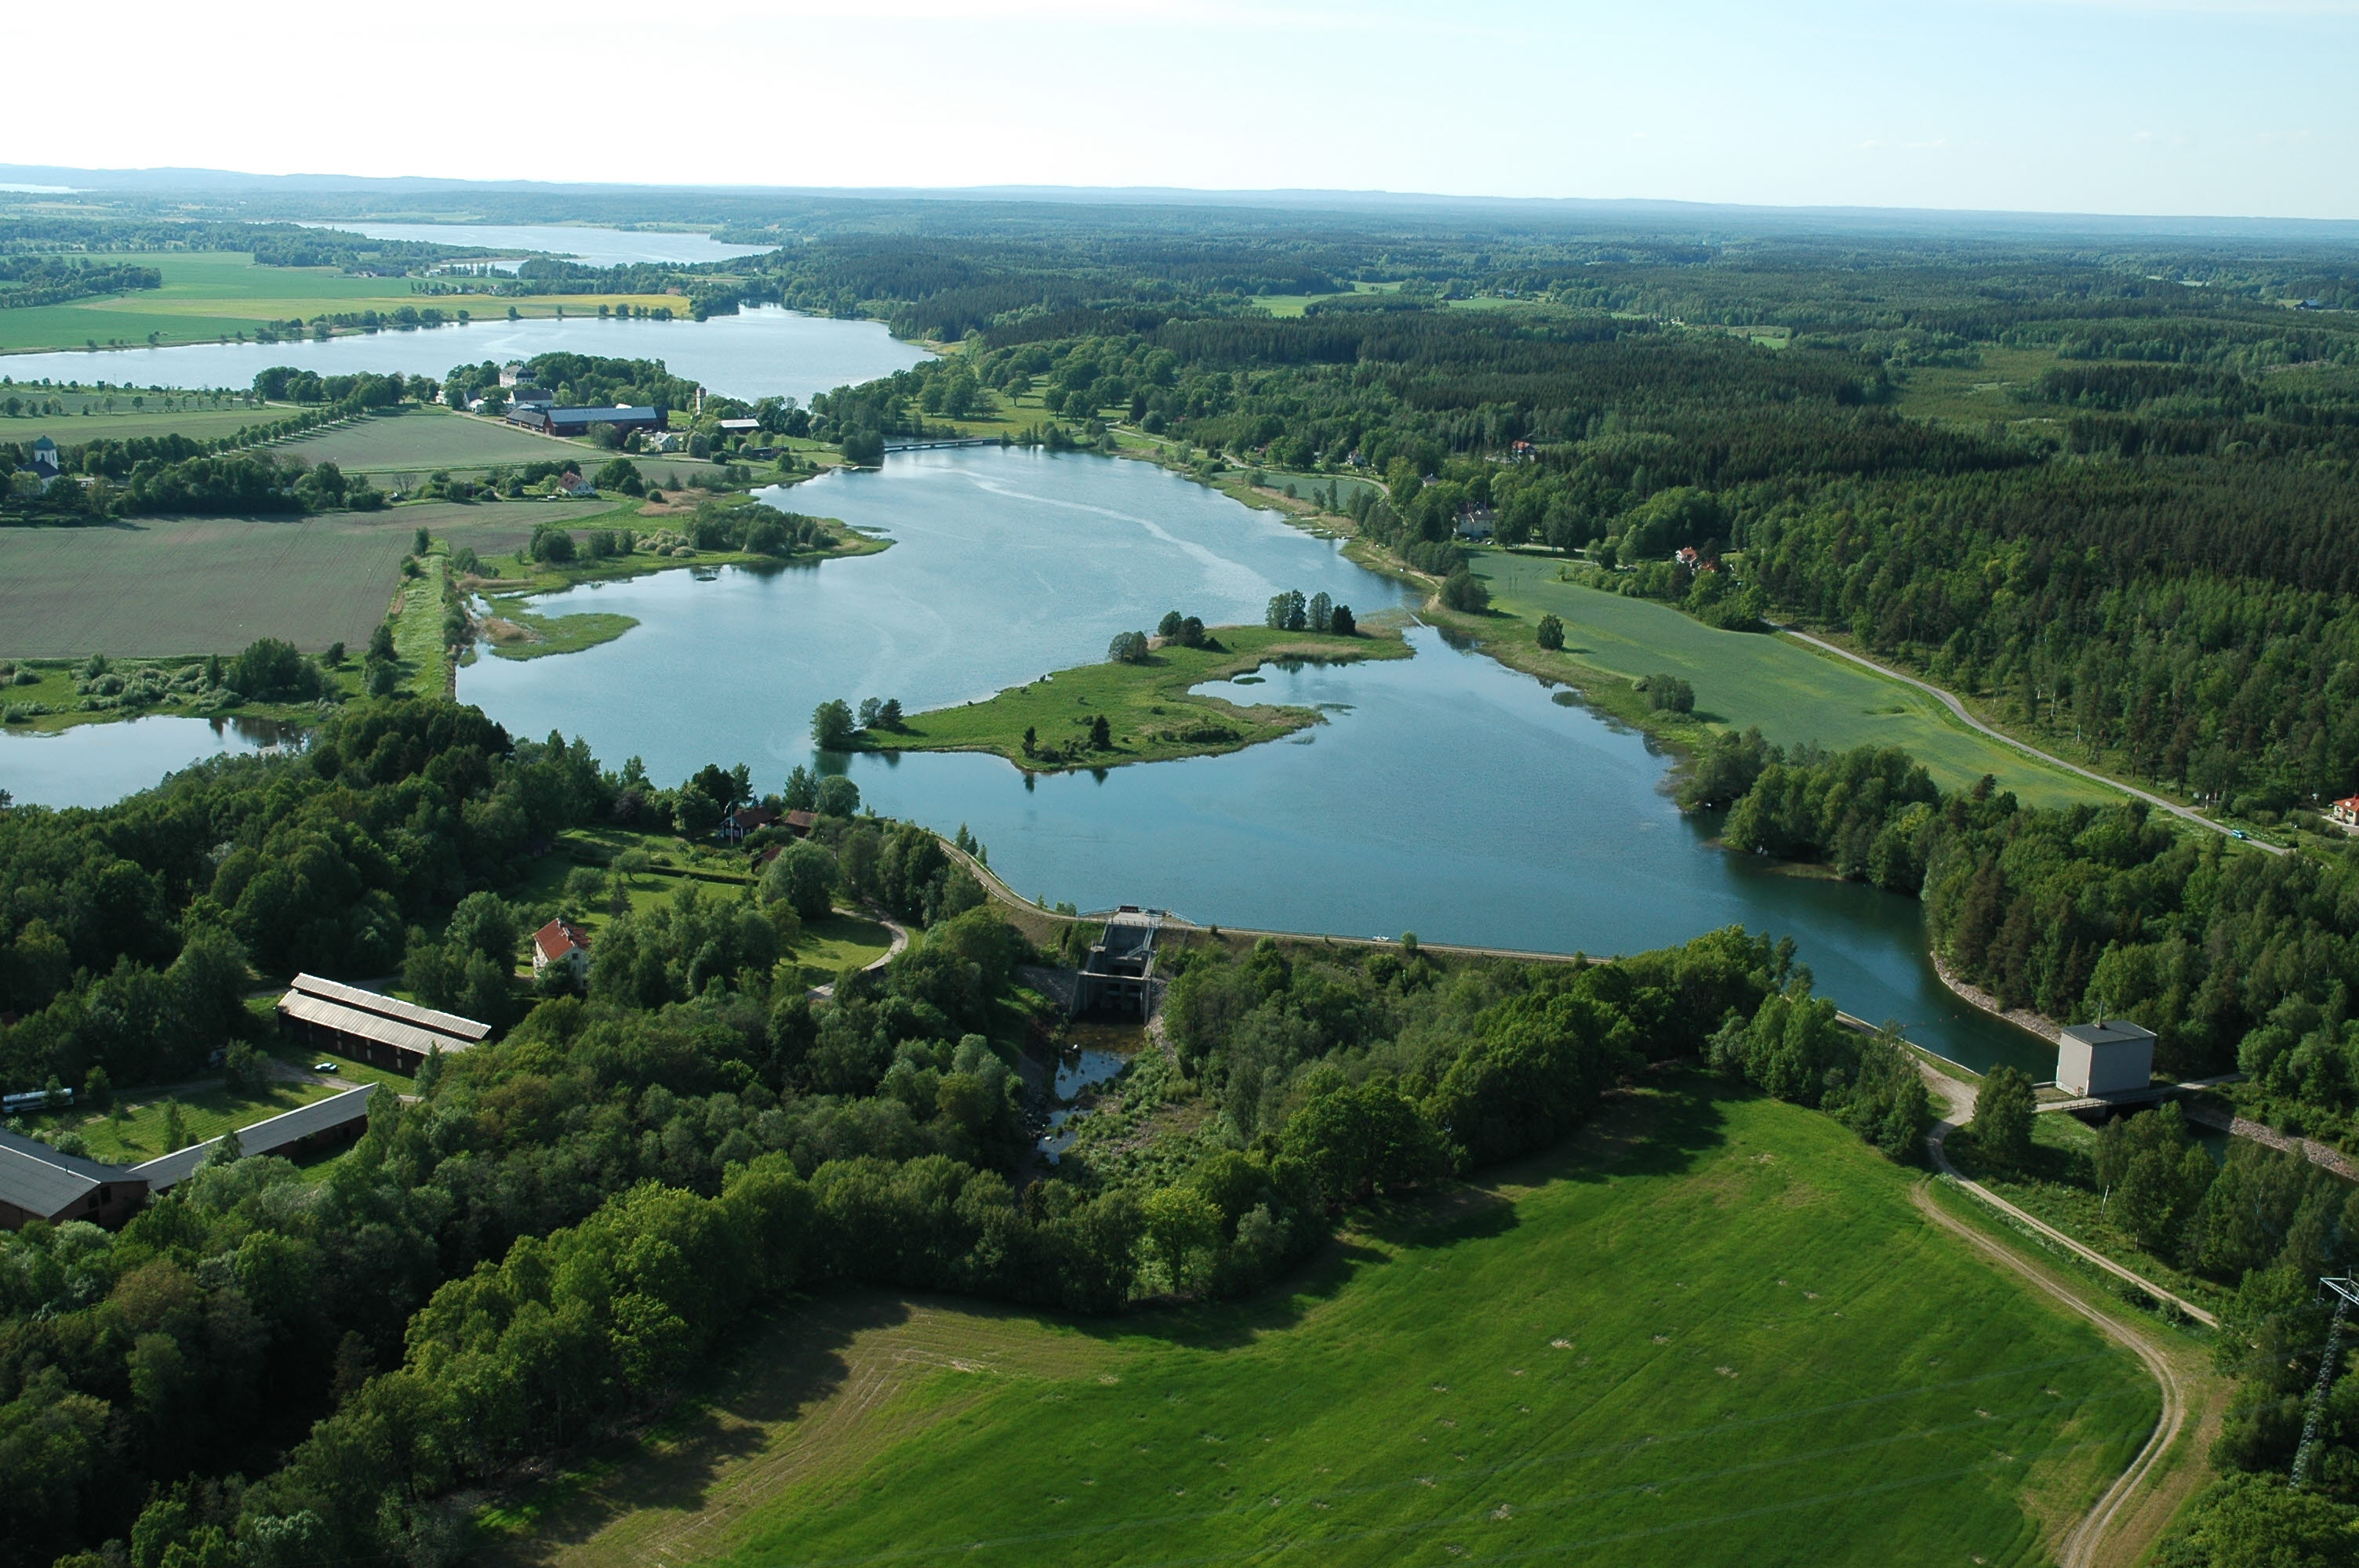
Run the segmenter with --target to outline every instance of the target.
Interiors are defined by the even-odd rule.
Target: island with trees
[[[1227,752],[1283,737],[1322,721],[1315,710],[1293,706],[1240,702],[1194,689],[1249,674],[1266,665],[1407,657],[1410,649],[1396,627],[1370,628],[1355,622],[1350,610],[1289,592],[1276,596],[1264,626],[1205,626],[1198,618],[1168,611],[1152,633],[1143,630],[1115,634],[1106,662],[1061,670],[971,703],[903,716],[895,701],[888,714],[823,722],[842,703],[826,705],[814,723],[814,737],[823,748],[850,751],[973,751],[995,753],[1029,772],[1062,772]]]

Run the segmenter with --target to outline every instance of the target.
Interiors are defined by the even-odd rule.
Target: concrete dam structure
[[[1072,1010],[1077,1016],[1097,1013],[1145,1021],[1152,1012],[1155,988],[1156,940],[1165,912],[1125,905],[1110,914],[1100,941],[1093,946],[1078,975]]]

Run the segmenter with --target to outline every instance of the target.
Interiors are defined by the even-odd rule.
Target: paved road
[[[2038,760],[2131,795],[2191,823],[2234,838],[2235,831],[2188,807],[2034,748],[1977,719],[1951,692],[1791,627],[1780,626],[1777,630],[1796,640],[1931,695],[1942,703],[1952,714],[1973,730]],[[2255,838],[2242,840],[2269,854],[2285,854],[2284,848]]]

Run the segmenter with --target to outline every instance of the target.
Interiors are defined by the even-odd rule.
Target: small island
[[[821,711],[842,708],[844,723],[832,742],[838,749],[876,751],[977,751],[995,753],[1031,772],[1058,772],[1228,752],[1285,736],[1321,721],[1312,708],[1266,704],[1244,705],[1191,691],[1194,687],[1246,675],[1266,664],[1294,661],[1334,663],[1408,656],[1410,649],[1397,630],[1357,628],[1343,632],[1249,626],[1197,627],[1193,645],[1178,635],[1120,634],[1107,662],[1060,671],[975,702],[901,718],[892,704],[855,730],[849,708],[831,703]]]

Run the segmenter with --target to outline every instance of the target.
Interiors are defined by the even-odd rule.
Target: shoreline
[[[2004,1010],[1994,995],[1956,977],[1938,953],[1929,949],[1927,955],[1939,979],[1953,995],[1986,1014],[2060,1045],[2062,1025],[2028,1009]]]

